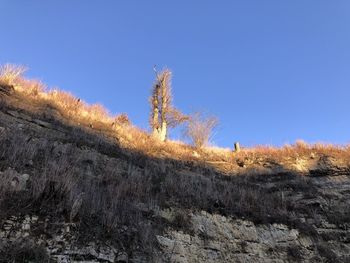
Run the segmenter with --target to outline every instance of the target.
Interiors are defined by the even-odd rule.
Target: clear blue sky
[[[244,145],[268,144],[279,145],[301,139],[311,142],[319,141],[345,144],[350,142],[349,100],[350,96],[350,0],[291,0],[287,1],[275,0],[168,1],[68,0],[0,0],[1,33],[0,38],[0,63],[24,64],[30,68],[28,76],[39,78],[50,86],[56,86],[69,91],[90,103],[101,102],[113,113],[126,112],[136,125],[146,129],[149,109],[148,98],[154,77],[153,65],[168,66],[174,72],[173,87],[175,105],[185,112],[205,110],[219,117],[220,123],[213,141],[218,145],[231,147],[234,141],[239,141]]]

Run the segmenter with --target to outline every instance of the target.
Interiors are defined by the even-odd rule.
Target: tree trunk
[[[151,114],[150,123],[152,128],[153,136],[161,141],[165,141],[167,137],[167,127],[169,124],[168,116],[171,109],[171,94],[170,83],[171,73],[169,70],[165,70],[159,74],[157,72],[157,78],[156,83],[153,88],[151,100]]]
[[[154,89],[154,93],[152,97],[152,106],[153,110],[152,115],[152,122],[153,136],[159,138],[160,131],[159,118],[159,87],[157,84]]]
[[[167,121],[166,117],[169,106],[169,99],[168,90],[167,84],[165,79],[164,79],[161,84],[161,101],[162,99],[161,108],[161,120],[160,135],[159,137],[161,141],[165,141],[167,137]]]
[[[159,138],[161,141],[165,141],[167,137],[167,124],[166,120],[163,120],[162,122],[161,129],[159,133]]]

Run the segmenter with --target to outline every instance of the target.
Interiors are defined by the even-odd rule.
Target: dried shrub
[[[127,114],[126,113],[122,113],[122,114],[117,115],[114,120],[113,125],[120,125],[118,126],[130,125],[131,123]]]
[[[190,118],[187,126],[185,130],[185,136],[189,138],[192,144],[197,148],[201,148],[209,143],[210,138],[211,139],[214,128],[218,125],[218,120],[216,117],[212,116],[204,116],[203,114],[199,113],[194,113]]]
[[[0,67],[0,84],[7,85],[14,85],[18,82],[17,81],[23,78],[23,74],[26,72],[27,68],[23,66],[21,66],[10,64],[6,64]]]
[[[182,231],[190,231],[192,227],[191,220],[191,216],[190,216],[188,211],[184,210],[176,210],[173,218],[171,223],[175,228],[182,229]]]

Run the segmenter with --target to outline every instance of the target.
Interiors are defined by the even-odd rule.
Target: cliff
[[[105,128],[105,124],[96,122],[86,124],[66,115],[60,108],[42,99],[34,99],[19,92],[13,86],[1,85],[0,93],[0,262],[255,262],[350,262],[350,150],[345,147],[300,144],[279,149],[266,148],[244,149],[238,153],[209,149],[197,150],[189,146],[172,142],[159,143],[134,127],[119,124],[111,130]]]

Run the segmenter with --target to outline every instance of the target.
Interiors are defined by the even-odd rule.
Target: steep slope
[[[95,126],[91,127],[73,122],[50,105],[27,98],[10,86],[2,85],[0,89],[0,183],[0,262],[20,262],[24,259],[39,262],[275,262],[350,262],[350,191],[349,148],[296,146],[285,149],[247,149],[237,154],[232,153],[218,154],[205,150],[192,155],[194,149],[187,146],[175,146],[171,142],[154,146],[150,152],[148,148],[127,147],[127,139],[122,132],[110,133]],[[148,144],[157,143],[145,135],[141,136]]]

